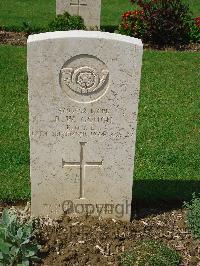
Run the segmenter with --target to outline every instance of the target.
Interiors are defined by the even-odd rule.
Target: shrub
[[[198,17],[194,19],[195,25],[198,27],[200,27],[200,17]]]
[[[136,37],[141,36],[144,42],[161,45],[170,45],[185,44],[189,42],[190,36],[190,32],[191,16],[189,10],[189,6],[181,2],[181,0],[131,0],[132,3],[137,3],[140,7],[142,9],[131,13],[128,17],[126,12],[122,17],[122,21],[119,27],[120,33],[124,33]]]
[[[142,10],[138,10],[134,11],[129,11],[123,14],[122,17],[122,22],[119,27],[119,30],[121,34],[123,34],[136,37],[138,38],[142,38],[145,34],[144,14],[144,11]]]
[[[32,33],[38,33],[42,31],[42,29],[34,26],[29,22],[23,22],[22,25],[22,31],[27,33],[28,35]]]
[[[81,30],[85,29],[84,20],[79,16],[72,16],[68,13],[66,11],[63,15],[59,15],[51,22],[50,23],[48,27],[50,31],[59,31],[76,30]]]
[[[37,261],[40,259],[36,256],[39,250],[40,246],[35,243],[31,240],[33,236],[32,231],[33,231],[32,222],[23,223],[19,220],[14,212],[8,210],[4,210],[2,215],[2,219],[0,222],[0,265],[4,266],[11,265],[18,265],[16,264],[25,265],[30,265],[30,261]]]
[[[33,25],[29,22],[23,22],[21,26],[4,26],[0,27],[0,29],[7,31],[23,32],[27,33],[27,35],[31,34],[36,33],[51,31],[58,31],[77,30],[83,30],[86,28],[84,24],[84,20],[79,16],[72,16],[68,13],[67,12],[62,15],[58,15],[53,21],[51,21],[47,27],[37,27]]]
[[[190,229],[195,238],[200,238],[200,193],[197,197],[194,193],[191,202],[185,203],[184,205],[187,209],[187,222]]]
[[[22,25],[18,26],[13,25],[9,26],[1,26],[0,29],[1,30],[9,32],[23,32],[27,33],[28,36],[29,34],[34,33],[45,32],[45,29],[43,28],[36,27],[31,24],[32,23],[27,22],[23,22]]]
[[[151,266],[176,266],[179,264],[180,260],[180,256],[176,251],[169,248],[165,245],[161,243],[155,242],[157,241],[147,240],[149,241],[145,241],[141,242],[135,246],[132,250],[125,252],[121,255],[121,265],[124,266],[142,265]]]
[[[191,25],[190,38],[191,42],[196,43],[200,43],[200,17],[198,17],[194,19]]]

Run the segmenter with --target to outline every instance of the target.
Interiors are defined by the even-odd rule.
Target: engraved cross
[[[79,167],[80,169],[80,199],[84,199],[84,188],[85,172],[85,168],[88,167],[99,167],[103,165],[103,160],[99,162],[87,162],[84,157],[84,146],[85,146],[87,142],[80,142],[80,162],[65,162],[62,158],[62,167]]]
[[[78,14],[76,15],[80,15],[80,7],[83,6],[87,6],[87,2],[86,4],[85,0],[77,0],[73,1],[71,0],[70,2],[70,6],[73,6],[78,8]]]

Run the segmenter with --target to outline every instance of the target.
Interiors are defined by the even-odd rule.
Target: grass
[[[33,25],[39,27],[44,27],[48,25],[49,21],[50,21],[54,18],[56,10],[56,4],[55,0],[33,0],[35,1],[29,0],[2,0],[4,1],[0,1],[0,25],[3,26],[17,26],[17,27],[21,26],[23,22],[29,22]]]
[[[190,9],[194,17],[199,17],[200,15],[200,4],[199,0],[184,0],[188,5],[189,3]]]
[[[200,147],[199,138],[200,127],[199,112],[199,99],[200,95],[199,88],[199,77],[200,79],[199,65],[200,53],[184,52],[169,52],[149,51],[144,54],[141,88],[139,115],[139,124],[137,138],[137,145],[135,175],[135,193],[138,198],[147,199],[161,199],[165,200],[174,199],[178,200],[190,196],[195,191],[200,192],[200,170],[199,166],[200,156],[199,151]]]
[[[46,27],[50,21],[54,18],[56,10],[56,4],[55,0],[41,0],[43,1],[37,0],[4,0],[0,2],[0,26],[13,27],[18,27],[22,26],[23,22],[30,22],[33,26],[37,27],[42,28]],[[102,11],[101,26],[115,26],[119,24],[120,17],[123,12],[129,10],[133,9],[133,7],[128,0],[102,0]],[[191,11],[192,11],[195,17],[200,16],[200,7],[199,0],[184,0],[190,4]]]
[[[1,119],[0,132],[1,137],[0,142],[0,199],[5,199],[7,200],[28,198],[30,193],[29,180],[29,152],[28,129],[28,114],[27,91],[26,57],[26,52],[25,48],[21,47],[8,46],[0,45],[0,52],[0,107],[1,105],[0,114]]]
[[[139,125],[138,127],[135,172],[134,177],[135,182],[134,189],[134,196],[140,199],[154,200],[187,199],[191,196],[192,192],[199,192],[200,188],[199,182],[200,174],[199,165],[200,157],[199,153],[200,147],[199,138],[199,122],[198,118],[199,112],[199,65],[200,53],[188,52],[171,52],[145,51],[144,56],[141,86],[141,92],[139,114]],[[0,199],[5,200],[11,200],[28,199],[30,196],[29,173],[29,156],[28,123],[27,85],[26,62],[26,48],[4,45],[0,45],[0,99],[1,103],[0,116],[2,120],[0,127],[1,142],[0,149]]]
[[[132,249],[133,250],[125,251],[121,256],[121,265],[124,266],[143,265],[154,266],[158,265],[163,266],[178,266],[180,263],[181,258],[178,252],[170,248],[164,244],[153,240],[145,240],[147,241],[142,241],[137,243]]]

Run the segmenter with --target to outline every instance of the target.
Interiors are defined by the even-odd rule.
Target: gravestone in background
[[[28,43],[29,108],[30,112],[30,158],[32,201],[32,214],[36,216],[44,216],[57,217],[66,211],[72,215],[87,213],[126,220],[130,220],[131,208],[133,175],[137,120],[141,65],[143,48],[140,40],[133,38],[116,34],[98,32],[76,31],[47,33],[29,36]]]
[[[96,28],[100,28],[101,7],[101,0],[57,0],[56,3],[56,13],[57,15],[62,14],[65,12],[67,12],[72,15],[77,15],[81,16],[84,20],[85,24],[88,29],[98,27]]]

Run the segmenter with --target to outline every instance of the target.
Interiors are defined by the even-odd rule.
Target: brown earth
[[[28,34],[24,32],[8,32],[1,30],[0,31],[0,44],[6,44],[15,45],[24,46],[27,44],[27,40]],[[196,43],[197,44],[190,43],[192,44],[175,47],[160,47],[156,45],[151,46],[153,45],[145,44],[144,47],[146,49],[165,50],[170,50],[175,51],[173,50],[188,51],[200,51],[200,44]]]
[[[180,252],[182,259],[181,265],[195,266],[200,265],[200,240],[195,240],[187,229],[186,220],[186,213],[184,209],[179,209],[157,214],[151,214],[141,218],[135,219],[131,222],[123,222],[115,220],[103,220],[93,217],[71,218],[64,216],[58,223],[56,227],[46,226],[40,230],[38,238],[42,245],[42,253],[43,261],[42,265],[48,266],[52,265],[57,266],[80,266],[89,265],[93,266],[120,265],[120,255],[123,251],[130,250],[137,242],[142,240],[153,239],[164,243]],[[148,212],[145,209],[143,213]]]
[[[1,31],[0,29],[0,44],[5,44],[16,45],[23,46],[27,44],[27,34],[23,32],[11,32]]]
[[[72,218],[65,216],[56,221],[47,219],[43,220],[37,230],[37,237],[38,241],[42,246],[40,257],[42,258],[42,262],[34,266],[82,266],[87,265],[93,266],[120,265],[120,254],[124,251],[130,250],[139,241],[152,239],[164,243],[171,248],[173,248],[179,252],[182,258],[181,266],[200,266],[200,240],[194,239],[188,229],[186,222],[186,210],[179,207],[180,203],[176,206],[171,204],[164,203],[155,207],[139,205],[135,206],[135,218],[130,222],[124,222],[113,219],[103,220],[102,219],[88,216]],[[0,215],[4,208],[8,208],[13,205],[18,209],[24,209],[25,203],[20,202],[13,204],[0,203]],[[27,218],[30,214],[30,209],[27,209]]]

